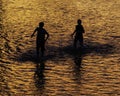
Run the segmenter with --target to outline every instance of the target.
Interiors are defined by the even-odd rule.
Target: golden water
[[[119,8],[120,10],[120,4],[119,0],[111,0],[108,2],[104,0],[98,0],[100,1],[92,0],[55,0],[0,0],[0,43],[1,41],[0,48],[0,96],[28,96],[26,95],[34,96],[120,96],[120,49],[120,31],[119,27],[120,15]],[[49,40],[46,43],[46,52],[45,56],[42,61],[36,63],[35,46],[35,37],[33,38],[30,37],[32,33],[37,26],[40,21],[45,22],[45,29],[49,32],[50,36]],[[81,50],[76,50],[72,46],[72,39],[70,35],[73,31],[76,24],[77,18],[81,18],[86,32],[84,36],[85,45],[82,56],[81,54]]]

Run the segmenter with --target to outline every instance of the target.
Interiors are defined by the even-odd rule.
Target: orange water
[[[23,0],[0,0],[1,20],[0,18],[1,26],[0,24],[1,30],[1,44],[0,73],[0,96],[28,96],[26,95],[34,96],[120,96],[120,52],[119,48],[120,46],[119,19],[119,11],[118,13],[120,3],[119,0],[112,1],[108,2],[103,0],[98,1],[90,0],[85,1],[83,0],[72,0],[68,1],[60,0]],[[46,43],[46,50],[45,57],[40,61],[36,63],[35,46],[35,37],[33,38],[30,37],[36,26],[38,26],[39,21],[44,21],[46,30],[49,32],[50,36],[49,40]],[[85,42],[84,50],[77,49],[76,52],[72,45],[72,40],[73,40],[70,36],[74,29],[78,18],[82,18],[83,22],[86,32],[84,36]]]

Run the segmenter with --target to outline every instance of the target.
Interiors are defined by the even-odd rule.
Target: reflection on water
[[[111,8],[117,11],[115,5],[119,4],[119,0],[112,1],[108,3],[101,3],[103,1],[97,1],[89,0],[85,1],[75,0],[64,1],[58,0],[4,0],[0,1],[0,96],[17,96],[21,95],[40,96],[120,96],[120,81],[119,46],[119,36],[115,36],[118,29],[114,30],[113,25],[105,25],[108,24],[112,24],[114,19],[117,14],[111,14],[111,12],[115,13],[107,7],[106,4]],[[36,62],[35,47],[35,38],[31,39],[30,37],[34,29],[34,28],[38,26],[39,21],[45,21],[45,27],[50,34],[50,38],[46,45],[46,53],[44,58],[40,58],[40,62]],[[72,27],[76,24],[76,20],[81,17],[83,19],[83,23],[87,31],[85,34],[85,42],[84,51],[79,48],[76,51],[71,45],[72,40],[69,36],[72,31],[73,31]],[[92,32],[90,28],[96,30],[96,32]],[[99,4],[103,7],[99,7],[95,4]],[[103,30],[98,28],[102,25]],[[112,32],[110,32],[110,27],[112,26]],[[109,21],[107,22],[103,21],[106,19]],[[106,14],[110,17],[107,19]],[[108,27],[104,29],[103,26]],[[96,11],[99,13],[97,15]],[[114,25],[115,29],[117,27]],[[98,22],[100,19],[100,23]]]
[[[80,80],[81,82],[81,77],[82,73],[81,75],[82,64],[82,60],[83,56],[82,58],[82,53],[77,54],[74,58],[74,64],[75,62],[73,69],[75,81],[79,84],[81,83]],[[81,50],[80,50],[81,52],[83,51]]]
[[[34,73],[35,84],[38,89],[41,93],[41,94],[44,93],[44,89],[45,79],[44,73],[45,67],[45,61],[41,60],[40,60],[38,64],[37,62],[36,68],[35,75]]]

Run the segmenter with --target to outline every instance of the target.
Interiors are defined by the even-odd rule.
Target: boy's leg
[[[83,47],[83,41],[81,40],[79,40],[80,47]]]
[[[36,53],[38,59],[39,57],[39,53],[40,45],[38,41],[36,44]]]
[[[74,40],[74,44],[73,45],[75,49],[77,47],[77,43],[78,39],[76,37]]]
[[[41,42],[41,56],[44,56],[45,46],[45,41]]]
[[[37,59],[39,56],[39,47],[37,45],[36,49]]]
[[[83,47],[83,37],[81,35],[81,38],[79,40],[80,46]]]

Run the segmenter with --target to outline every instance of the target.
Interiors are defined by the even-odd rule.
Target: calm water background
[[[68,0],[70,1],[62,0],[43,0],[45,1],[39,0],[0,0],[0,56],[0,96],[28,96],[26,95],[34,96],[120,96],[120,47],[120,10],[120,0],[111,0],[108,2],[104,0],[94,1],[96,0],[86,0],[88,1],[80,0]],[[45,29],[50,33],[50,37],[46,44],[46,52],[45,57],[38,62],[36,62],[35,47],[35,37],[33,38],[30,37],[33,31],[40,21],[45,21]],[[79,47],[76,51],[72,46],[73,40],[70,36],[74,29],[78,18],[81,18],[86,32],[84,36],[85,42],[84,50],[80,50]]]

